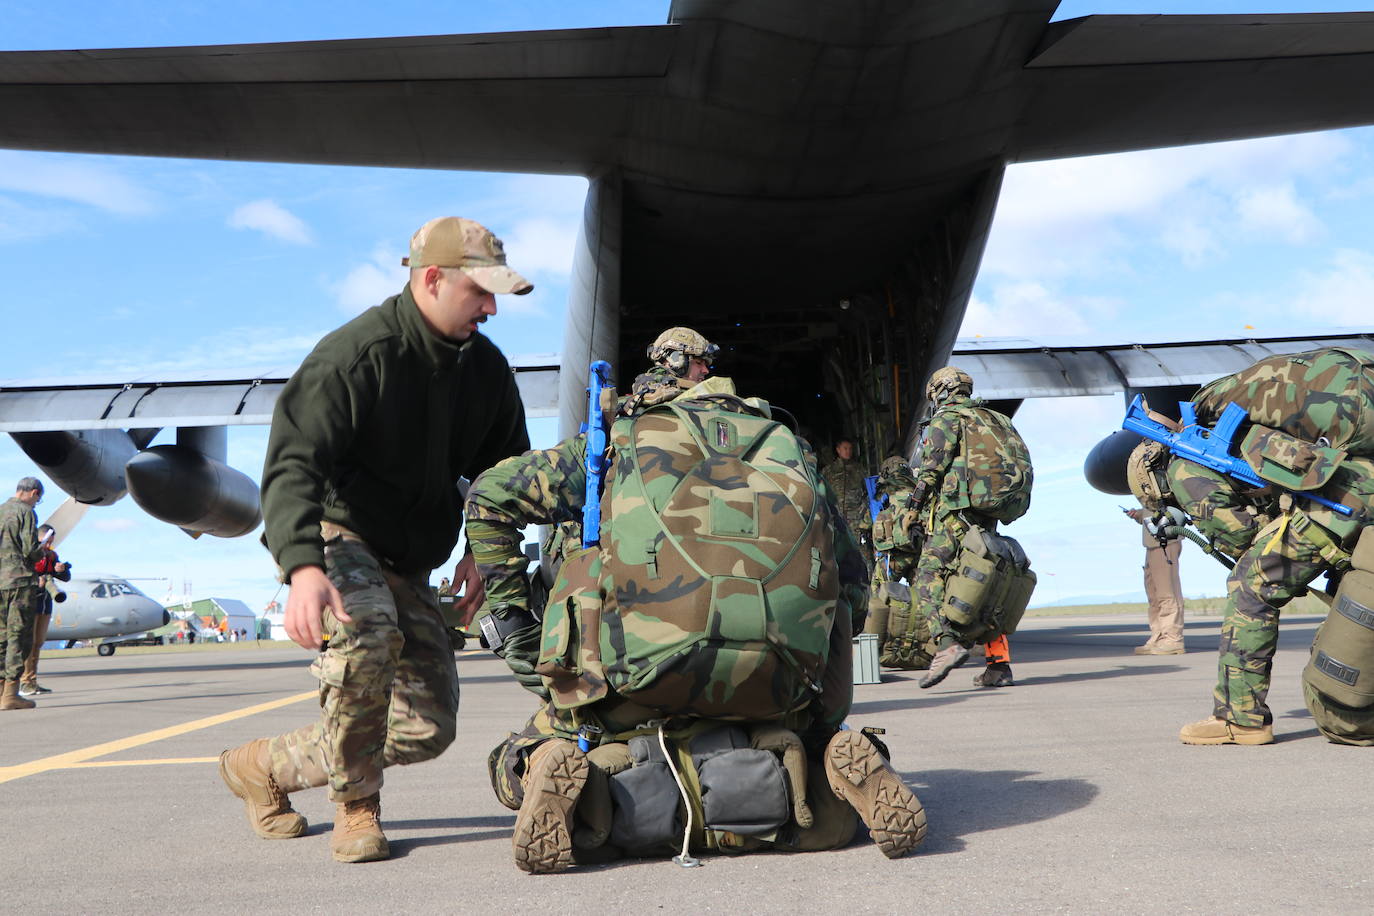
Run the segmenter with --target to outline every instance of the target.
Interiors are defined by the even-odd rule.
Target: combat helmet
[[[911,486],[914,482],[914,476],[911,467],[906,458],[895,455],[884,460],[880,466],[879,477],[879,485],[885,488],[894,487],[898,489]]]
[[[1160,443],[1145,439],[1134,449],[1128,458],[1126,476],[1130,490],[1144,508],[1152,512],[1157,512],[1165,507],[1172,499],[1165,472],[1170,459],[1168,448]]]
[[[673,327],[662,332],[647,349],[647,356],[652,362],[665,368],[674,375],[681,378],[686,376],[690,359],[694,357],[701,358],[710,367],[720,349],[695,330],[685,327]]]
[[[932,404],[941,404],[956,395],[968,396],[972,394],[973,380],[968,373],[956,367],[948,366],[936,370],[931,376],[926,389],[926,396]]]

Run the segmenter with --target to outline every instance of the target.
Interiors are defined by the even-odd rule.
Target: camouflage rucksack
[[[806,705],[822,682],[839,592],[830,511],[818,492],[814,458],[793,432],[722,389],[705,397],[684,397],[614,421],[610,435],[614,456],[602,497],[602,546],[568,562],[567,573],[586,568],[582,587],[556,588],[545,617],[539,672],[548,677],[554,703],[567,709],[615,694],[662,713],[726,719],[773,720]]]
[[[1250,423],[1276,430],[1303,442],[1314,444],[1325,438],[1325,445],[1358,456],[1374,456],[1374,353],[1355,349],[1329,348],[1266,358],[1241,371],[1212,382],[1202,388],[1193,400],[1199,422],[1212,427],[1228,403],[1235,402],[1247,411]]]
[[[1027,447],[1008,417],[973,400],[965,404],[946,405],[940,410],[954,412],[961,419],[960,454],[958,461],[963,464],[963,473],[958,476],[959,486],[968,492],[959,495],[963,504],[978,512],[1007,524],[1023,516],[1029,510],[1033,477],[1032,465]]]

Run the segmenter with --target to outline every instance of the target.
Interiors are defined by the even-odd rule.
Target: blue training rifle
[[[602,408],[602,392],[611,388],[609,363],[598,359],[590,365],[588,392],[588,419],[581,429],[586,435],[586,486],[583,511],[583,548],[597,546],[600,541],[601,507],[600,502],[605,472],[609,464],[607,453],[610,418]]]
[[[1164,445],[1175,455],[1227,476],[1251,488],[1261,488],[1274,485],[1261,477],[1242,459],[1230,453],[1237,430],[1248,417],[1247,411],[1235,403],[1228,403],[1211,431],[1198,425],[1194,404],[1190,402],[1179,402],[1183,431],[1175,432],[1152,418],[1144,406],[1142,394],[1133,399],[1122,422],[1122,428]],[[1355,515],[1351,508],[1308,492],[1293,492],[1294,496],[1302,497],[1348,517]]]
[[[871,519],[875,522],[879,513],[887,505],[887,494],[878,495],[877,490],[879,475],[864,477],[864,484],[866,489]]]

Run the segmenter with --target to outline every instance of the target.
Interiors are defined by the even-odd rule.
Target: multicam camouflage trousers
[[[364,542],[343,536],[326,524],[325,562],[330,580],[340,592],[352,623],[345,623],[326,613],[324,623],[329,645],[311,667],[320,681],[320,721],[269,741],[273,777],[287,792],[328,784],[332,801],[343,802],[367,797],[380,790],[385,766],[413,764],[438,756],[455,738],[459,691],[456,668],[439,606],[425,575],[400,576],[382,564]]]
[[[1280,610],[1295,597],[1305,594],[1307,584],[1329,568],[1318,547],[1298,533],[1292,519],[1307,520],[1300,512],[1290,513],[1267,525],[1256,536],[1251,547],[1242,554],[1227,580],[1228,596],[1221,633],[1218,678],[1214,694],[1214,716],[1242,726],[1256,727],[1272,723],[1272,715],[1265,702],[1277,640]]]
[[[0,658],[3,662],[4,679],[18,681],[23,671],[27,659],[33,648],[32,644],[37,592],[35,586],[23,586],[16,588],[0,589]]]

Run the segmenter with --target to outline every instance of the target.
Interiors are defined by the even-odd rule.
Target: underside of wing
[[[1247,16],[1096,16],[1053,23],[1023,72],[1027,98],[1007,153],[1014,162],[1229,140],[1374,123],[1374,96],[1367,90],[1374,73],[1374,13]]]
[[[614,156],[612,143],[631,129],[629,101],[658,92],[672,52],[673,26],[653,26],[471,35],[170,48],[0,53],[0,146],[36,150],[240,160],[586,174]]]

